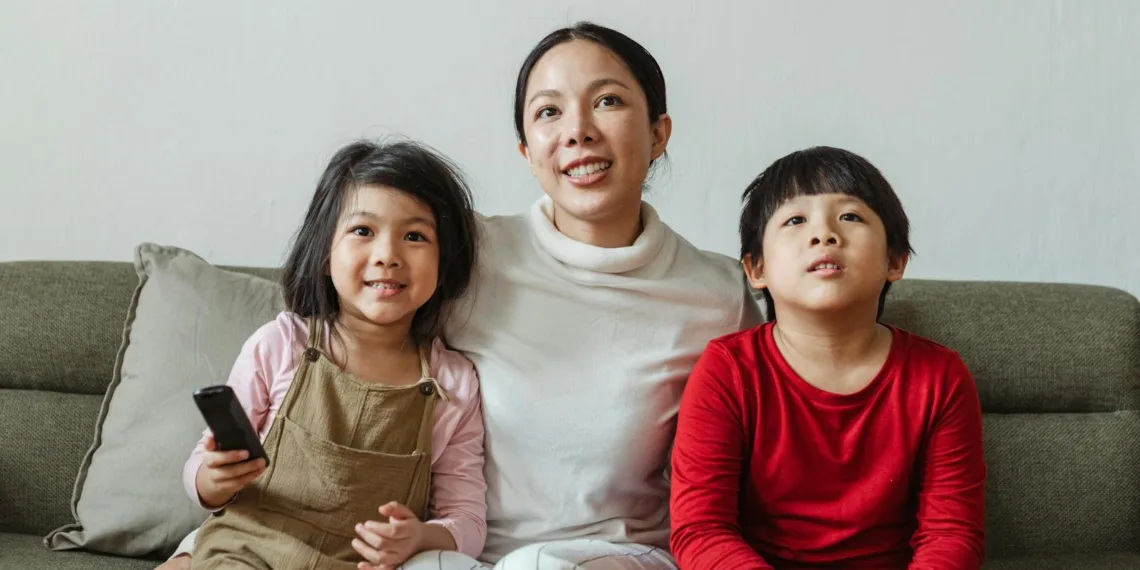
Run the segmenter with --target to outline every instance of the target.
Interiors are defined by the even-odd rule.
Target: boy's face
[[[752,287],[769,289],[778,316],[789,309],[816,312],[842,312],[864,305],[872,316],[877,311],[879,295],[886,282],[901,279],[907,262],[907,255],[889,257],[885,227],[879,216],[861,199],[839,193],[795,197],[779,207],[764,228],[762,237],[763,259],[753,259],[745,255],[744,264]]]

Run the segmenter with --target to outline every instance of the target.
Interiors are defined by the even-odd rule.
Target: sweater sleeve
[[[249,418],[254,429],[261,435],[270,405],[270,385],[274,376],[274,370],[281,354],[289,350],[289,337],[276,320],[258,329],[244,344],[231,370],[226,384],[233,389],[236,397]],[[196,485],[196,474],[204,462],[205,443],[211,432],[207,427],[184,466],[183,475],[184,488],[191,500],[212,512],[218,512],[227,505],[211,508],[202,504]]]
[[[484,475],[484,429],[476,371],[470,362],[463,358],[461,365],[457,363],[453,374],[471,387],[470,396],[462,402],[464,407],[454,431],[432,469],[430,511],[432,518],[425,522],[447,528],[455,541],[457,551],[474,558],[482,552],[486,536],[486,485]],[[446,429],[437,423],[435,430]]]
[[[909,569],[976,570],[981,567],[985,552],[984,505],[984,491],[986,472],[983,454],[982,419],[979,397],[971,375],[962,361],[956,357],[947,371],[949,389],[935,416],[934,425],[922,457],[921,479],[918,494],[917,529],[910,541],[915,553]]]
[[[669,544],[680,567],[689,570],[711,570],[723,568],[742,570],[771,570],[771,566],[744,541],[738,522],[741,473],[744,469],[746,439],[744,430],[743,391],[729,353],[713,342],[698,360],[683,393],[672,459],[671,505],[672,530]]]

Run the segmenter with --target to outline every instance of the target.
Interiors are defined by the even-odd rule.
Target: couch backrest
[[[987,467],[987,545],[990,556],[1057,554],[1084,551],[1140,551],[1140,301],[1117,289],[1079,285],[902,280],[890,292],[883,319],[957,350],[973,373],[983,407]]]
[[[0,440],[0,532],[44,533],[72,520],[69,503],[79,465],[92,442],[98,411],[110,378],[121,339],[126,310],[138,280],[131,264],[121,263],[0,262],[0,433],[5,434]]]
[[[94,438],[97,416],[114,367],[130,300],[139,280],[132,264],[123,262],[0,262],[0,435],[0,532],[43,534],[73,520],[69,503],[79,467]],[[248,271],[269,276],[271,270],[257,269]]]

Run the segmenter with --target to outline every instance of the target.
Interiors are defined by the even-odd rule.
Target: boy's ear
[[[766,281],[763,270],[764,268],[763,259],[759,257],[754,259],[750,254],[744,254],[742,261],[743,269],[750,285],[757,290],[766,288]]]
[[[909,260],[909,255],[904,253],[900,255],[890,255],[888,260],[887,275],[887,282],[893,282],[897,281],[902,278]]]

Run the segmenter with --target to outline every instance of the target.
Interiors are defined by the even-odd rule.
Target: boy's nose
[[[840,239],[838,233],[828,228],[822,228],[816,232],[815,231],[811,241],[811,246],[824,245],[839,245]]]

